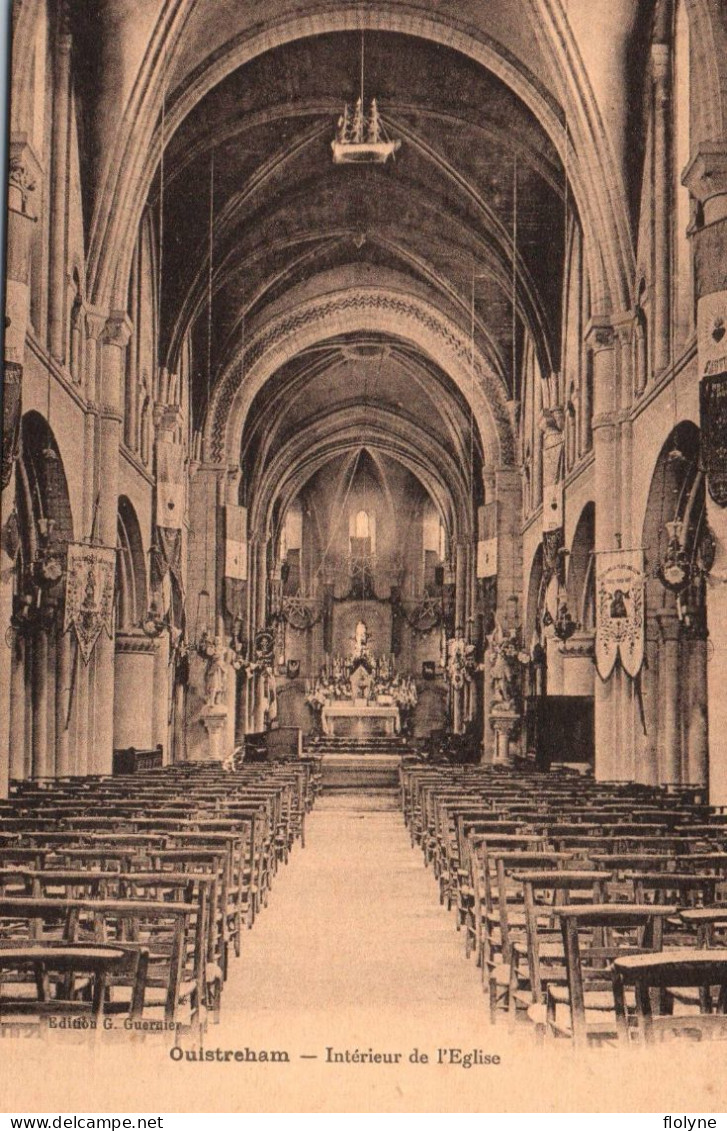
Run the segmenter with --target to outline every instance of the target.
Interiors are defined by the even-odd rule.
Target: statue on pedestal
[[[227,688],[228,673],[227,672],[228,650],[220,636],[210,638],[205,631],[202,637],[198,649],[199,653],[206,663],[204,679],[204,692],[206,707],[214,707],[224,704]]]

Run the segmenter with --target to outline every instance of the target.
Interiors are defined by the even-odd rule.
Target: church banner
[[[183,450],[181,445],[164,441],[157,441],[156,448],[157,481],[156,492],[156,525],[161,529],[181,530],[183,524],[184,506],[184,481]]]
[[[247,581],[248,577],[247,514],[247,508],[229,504],[225,508],[225,577],[241,581]]]
[[[477,548],[477,575],[478,579],[485,579],[497,576],[498,556],[498,542],[497,537],[488,539],[478,541]]]
[[[83,662],[88,664],[99,636],[104,629],[112,639],[113,627],[116,559],[116,548],[91,545],[85,543],[68,543],[64,632],[74,628]]]
[[[727,372],[716,375],[703,377],[700,386],[701,461],[705,474],[710,497],[721,508],[727,507]]]
[[[643,550],[636,549],[599,552],[597,556],[597,598],[595,656],[598,673],[603,680],[610,677],[618,657],[625,672],[634,679],[642,667],[644,652],[644,591]]]
[[[563,528],[563,481],[554,483],[546,484],[543,489],[542,529],[544,533],[550,533]]]
[[[20,430],[21,412],[22,366],[16,362],[5,361],[4,366],[2,386],[2,409],[3,413],[2,434],[2,490],[7,487],[11,479],[14,462],[18,454]]]
[[[701,459],[710,496],[719,507],[727,507],[727,291],[722,290],[701,297],[698,304],[697,323],[698,357],[701,375],[700,392]]]

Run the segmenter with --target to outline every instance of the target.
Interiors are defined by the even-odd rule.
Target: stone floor
[[[503,1024],[491,1027],[475,964],[467,960],[451,914],[439,905],[435,880],[409,842],[393,789],[367,793],[338,791],[320,798],[307,823],[307,842],[278,873],[268,907],[245,937],[242,958],[232,961],[219,1025],[210,1025],[204,1039],[204,1061],[193,1035],[160,1034],[109,1045],[58,1036],[50,1059],[45,1041],[4,1042],[3,1097],[7,1111],[288,1112],[297,1113],[689,1110],[690,1081],[699,1076],[716,1112],[724,1110],[727,1096],[722,1057],[715,1057],[709,1046],[680,1047],[672,1069],[666,1070],[662,1048],[634,1063],[633,1054],[592,1053],[578,1062],[566,1042],[538,1049],[528,1031],[510,1035]],[[102,1099],[97,1088],[89,1107],[88,1081],[103,1079]],[[484,1065],[472,1052],[500,1056],[500,1065]],[[261,1053],[285,1053],[287,1060],[263,1060]],[[360,1054],[382,1056],[378,1063],[360,1059]]]
[[[485,1002],[479,987],[479,970],[463,959],[463,937],[454,930],[454,917],[439,905],[433,874],[423,868],[421,853],[412,849],[397,803],[397,793],[383,790],[371,793],[324,794],[307,820],[305,850],[296,850],[289,867],[278,873],[268,906],[244,941],[244,962],[233,964],[224,1004],[243,998],[246,1012],[282,1014],[332,1009],[349,1014],[372,1010],[399,1018],[402,1011],[441,1009],[446,1015],[477,1018],[480,1025],[486,1022]]]

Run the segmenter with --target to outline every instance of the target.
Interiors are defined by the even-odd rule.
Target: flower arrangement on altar
[[[317,686],[314,690],[307,694],[305,700],[306,704],[313,709],[316,713],[320,712],[329,700],[322,687]]]
[[[414,679],[410,676],[395,676],[391,678],[375,678],[372,682],[369,697],[370,702],[395,705],[402,711],[413,710],[418,701],[418,695]],[[318,681],[314,689],[307,694],[305,701],[315,711],[321,711],[326,704],[334,702],[352,700],[353,692],[350,681],[344,677],[336,678],[323,675]]]
[[[450,685],[456,690],[460,690],[471,681],[478,667],[475,656],[475,645],[467,642],[463,637],[456,637],[449,640],[447,647],[447,674]]]

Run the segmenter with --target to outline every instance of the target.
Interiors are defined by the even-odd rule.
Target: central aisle
[[[424,868],[421,852],[411,847],[394,791],[323,795],[307,818],[305,850],[297,846],[289,864],[278,872],[268,908],[258,917],[253,930],[244,934],[242,960],[232,963],[223,1013],[242,1009],[247,1017],[268,1013],[283,1018],[320,1011],[349,1020],[359,1011],[398,1024],[404,1015],[437,1013],[443,1020],[456,1018],[459,1026],[473,1021],[481,1035],[488,1027],[486,1001],[474,961],[464,961],[463,936],[455,931],[454,916],[438,904],[438,889],[431,871]]]

